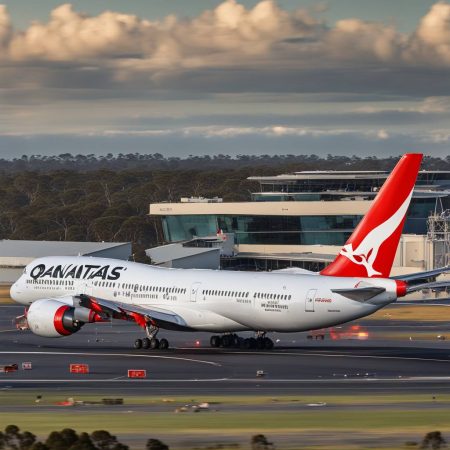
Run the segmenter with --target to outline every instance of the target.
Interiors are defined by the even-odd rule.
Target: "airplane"
[[[427,287],[442,287],[442,283],[429,281],[449,269],[444,268],[403,277],[389,277],[422,158],[422,154],[406,154],[400,160],[378,193],[369,210],[332,263],[318,273],[301,269],[266,272],[239,272],[212,270],[163,268],[133,262],[93,257],[41,257],[27,265],[22,275],[11,287],[11,297],[17,302],[26,306],[25,314],[17,319],[25,320],[29,329],[38,336],[51,337],[68,336],[79,331],[85,324],[107,321],[114,319],[132,321],[145,330],[145,337],[134,340],[134,348],[166,350],[169,346],[167,338],[157,338],[160,329],[216,333],[209,339],[212,347],[239,347],[247,349],[272,349],[275,343],[266,335],[270,332],[299,332],[330,327],[369,315],[413,291]],[[255,332],[255,337],[243,339],[236,334],[245,331]]]

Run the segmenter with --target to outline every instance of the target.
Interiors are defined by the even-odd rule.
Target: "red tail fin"
[[[322,275],[347,277],[389,277],[398,244],[422,159],[423,154],[406,154],[400,160],[380,190],[369,210],[357,227],[334,261],[321,272]]]

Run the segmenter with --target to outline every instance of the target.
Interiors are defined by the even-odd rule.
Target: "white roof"
[[[0,240],[0,257],[34,257],[36,258],[46,256],[69,256],[88,255],[95,252],[129,244],[127,243],[86,242],[51,241],[38,241],[16,240]]]
[[[186,247],[181,244],[183,243],[174,243],[172,244],[165,245],[145,250],[146,254],[151,258],[153,263],[159,264],[178,259],[211,252],[218,252],[221,250],[217,247],[212,248],[198,247]]]

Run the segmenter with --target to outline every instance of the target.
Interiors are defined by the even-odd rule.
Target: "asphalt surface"
[[[235,349],[209,349],[209,333],[177,333],[161,330],[159,336],[168,338],[172,348],[166,351],[136,350],[132,348],[135,339],[142,336],[140,329],[133,324],[123,323],[87,325],[79,332],[71,336],[57,339],[40,338],[28,332],[18,332],[12,325],[12,319],[23,311],[19,306],[0,306],[0,364],[32,362],[32,370],[19,370],[13,373],[0,373],[0,389],[57,389],[114,393],[134,393],[168,395],[214,394],[219,395],[276,395],[306,393],[311,394],[327,393],[334,394],[373,392],[393,393],[410,392],[428,392],[443,393],[450,392],[450,341],[356,340],[345,338],[334,341],[308,341],[306,333],[270,335],[278,345],[271,351],[246,351]],[[70,363],[84,363],[89,365],[89,374],[69,374]],[[146,369],[147,377],[141,380],[127,378],[127,369]],[[448,325],[425,324],[421,326],[434,333],[444,333],[450,330]],[[418,327],[416,323],[397,324],[405,329],[416,332]],[[373,327],[392,329],[394,324],[378,322]],[[258,370],[265,371],[265,377],[255,377]],[[364,322],[365,329],[371,331],[370,322]]]

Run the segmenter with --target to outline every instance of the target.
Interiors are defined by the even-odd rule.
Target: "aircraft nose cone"
[[[19,288],[17,282],[13,284],[10,289],[10,296],[13,300],[18,301],[19,299],[20,293],[21,293]]]

